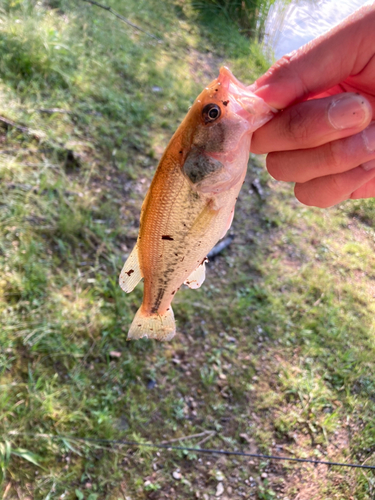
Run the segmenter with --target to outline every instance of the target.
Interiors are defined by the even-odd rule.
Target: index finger
[[[255,94],[261,97],[271,106],[278,109],[282,109],[298,101],[305,100],[337,85],[351,75],[356,75],[362,71],[374,53],[375,37],[375,3],[360,8],[340,24],[327,33],[308,43],[300,49],[285,56],[278,61],[261,77],[250,87]]]

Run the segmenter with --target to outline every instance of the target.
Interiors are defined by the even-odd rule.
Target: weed
[[[265,24],[270,8],[273,4],[275,0],[237,0],[233,1],[225,0],[202,0],[193,2],[193,6],[200,11],[204,16],[217,18],[221,16],[228,22],[233,21],[240,27],[240,31],[247,34],[251,38],[257,37],[261,40],[264,35],[264,30]]]

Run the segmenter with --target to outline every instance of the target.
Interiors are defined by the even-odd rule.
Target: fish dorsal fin
[[[188,286],[189,288],[194,289],[198,288],[201,286],[205,279],[205,262],[209,260],[205,258],[202,262],[197,268],[197,269],[193,271],[185,281],[184,284]]]
[[[128,293],[132,291],[142,278],[143,277],[140,269],[138,255],[138,248],[137,243],[126,261],[120,274],[119,281],[120,286],[122,290]]]

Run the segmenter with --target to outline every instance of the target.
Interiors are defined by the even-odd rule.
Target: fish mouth
[[[246,86],[239,81],[227,67],[223,66],[220,69],[219,76],[217,80],[224,89],[229,90],[231,86],[232,87],[235,87],[239,89],[246,90]]]
[[[248,120],[257,118],[257,125],[259,127],[265,123],[272,117],[276,110],[272,108],[262,99],[249,90],[249,88],[238,80],[227,67],[221,67],[217,83],[219,83],[222,89],[228,93],[228,98],[232,105],[232,110],[237,114]]]

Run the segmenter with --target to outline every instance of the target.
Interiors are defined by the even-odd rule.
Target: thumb
[[[285,56],[278,61],[261,77],[249,88],[270,105],[278,109],[282,109],[298,101],[302,101],[325,91],[342,82],[352,75],[358,75],[366,66],[370,59],[374,56],[375,36],[375,2],[359,9],[337,26],[299,49]]]

